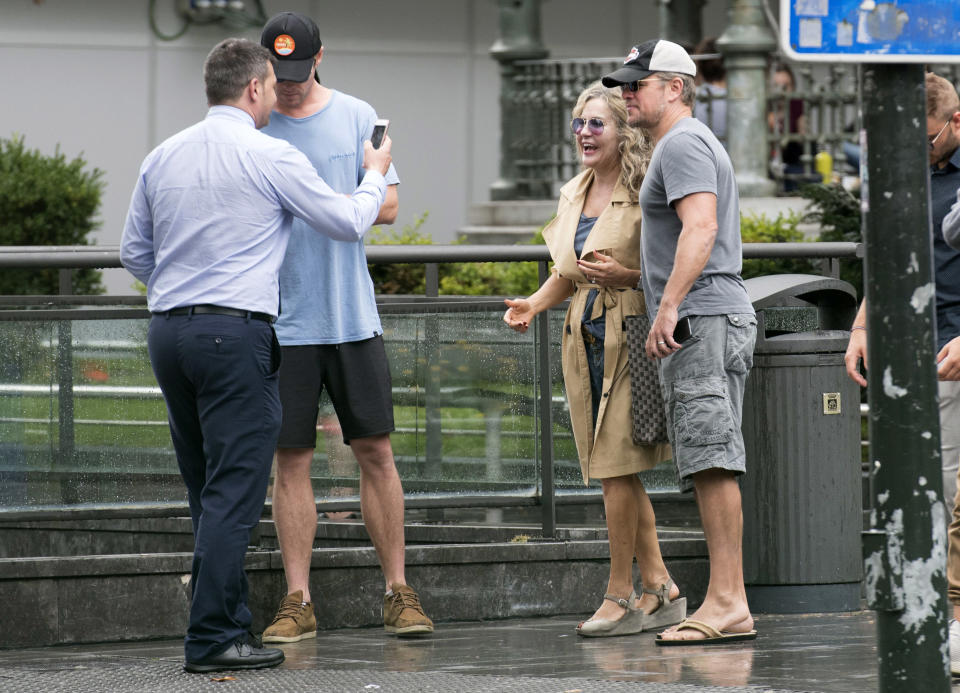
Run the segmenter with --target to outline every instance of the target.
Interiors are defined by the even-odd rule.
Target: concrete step
[[[472,244],[514,244],[529,240],[537,230],[554,216],[557,203],[553,200],[536,200],[532,201],[512,201],[477,203],[470,205],[467,217],[467,225],[459,229],[458,234]],[[741,213],[745,215],[765,216],[773,221],[779,214],[797,213],[806,215],[810,210],[809,200],[797,197],[745,197],[740,200]],[[810,240],[814,240],[821,231],[820,225],[806,223],[799,226],[799,230]]]
[[[406,577],[418,591],[427,614],[437,622],[589,613],[596,608],[608,577],[608,544],[601,529],[565,529],[552,539],[538,538],[539,526],[444,528],[435,533],[435,526],[410,524],[407,528]],[[0,629],[0,648],[183,637],[188,620],[192,553],[176,550],[166,553],[148,553],[0,558],[0,603],[4,603],[6,622],[18,624],[16,628]],[[368,543],[359,543],[366,530],[360,521],[321,522],[318,538],[340,539],[341,545],[313,549],[311,585],[321,630],[382,624],[383,578],[375,551]],[[265,521],[245,559],[254,631],[262,631],[269,623],[286,591],[280,551],[265,547],[273,542],[272,523]],[[664,530],[659,537],[666,565],[693,607],[702,601],[708,578],[705,541],[700,530]],[[184,527],[171,523],[158,528],[162,533],[182,534]],[[460,543],[432,543],[438,539]]]
[[[468,225],[484,226],[513,225],[531,225],[537,228],[541,226],[553,217],[556,211],[557,204],[555,200],[539,200],[525,201],[512,201],[477,203],[472,204],[468,210],[467,219]]]
[[[530,241],[539,227],[535,226],[491,226],[470,225],[459,228],[458,234],[465,239],[467,243],[485,245],[511,245]]]

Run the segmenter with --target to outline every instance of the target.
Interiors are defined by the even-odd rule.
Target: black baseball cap
[[[633,45],[624,61],[624,66],[602,78],[603,85],[607,87],[615,87],[641,80],[656,72],[667,72],[684,74],[692,76],[696,76],[696,65],[683,47],[673,42],[661,39],[655,39]]]
[[[313,68],[313,59],[322,47],[318,27],[309,17],[293,12],[283,12],[272,17],[265,25],[261,35],[260,44],[270,50],[278,60],[276,75],[278,81],[304,82],[310,78]]]

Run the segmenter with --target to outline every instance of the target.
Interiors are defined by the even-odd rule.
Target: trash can
[[[743,414],[743,429],[748,469],[742,480],[744,524],[743,545],[745,583],[751,610],[762,613],[808,613],[858,610],[860,605],[862,515],[859,387],[846,375],[843,359],[857,305],[855,289],[848,283],[832,278],[808,275],[773,275],[746,280],[747,289],[759,317],[753,368],[746,384]]]

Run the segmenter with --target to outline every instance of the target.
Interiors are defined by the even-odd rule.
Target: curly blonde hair
[[[600,81],[596,81],[585,88],[580,94],[572,111],[572,118],[580,117],[587,103],[595,99],[602,99],[611,111],[616,125],[621,166],[620,181],[630,192],[633,198],[637,198],[653,151],[653,144],[648,134],[642,129],[632,126],[628,122],[628,112],[619,88],[605,88]]]

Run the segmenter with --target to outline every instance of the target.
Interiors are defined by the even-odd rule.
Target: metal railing
[[[554,452],[555,416],[566,412],[562,391],[554,385],[558,381],[556,348],[559,311],[542,313],[534,324],[530,355],[533,389],[513,405],[518,414],[532,417],[536,427],[528,433],[536,440],[536,479],[531,485],[519,483],[501,493],[487,490],[512,484],[479,484],[477,492],[457,493],[453,483],[434,483],[428,492],[408,494],[407,505],[411,508],[541,506],[543,536],[555,534],[557,503],[598,503],[599,490],[556,489]],[[117,396],[107,385],[75,385],[73,359],[75,321],[128,319],[145,320],[149,317],[143,296],[59,296],[0,296],[0,352],[3,348],[3,324],[43,321],[56,324],[56,339],[51,334],[45,348],[51,350],[50,383],[45,390],[57,404],[47,420],[57,422],[58,436],[55,447],[51,439],[51,470],[76,457],[75,426],[97,426],[90,418],[75,415],[77,398],[90,395]],[[449,262],[538,262],[541,283],[548,275],[549,254],[545,246],[417,246],[369,246],[366,253],[371,263],[402,263],[425,264],[428,272],[425,297],[379,297],[380,310],[386,322],[396,315],[416,315],[423,324],[415,345],[425,363],[436,363],[442,347],[449,354],[471,347],[449,339],[441,346],[440,321],[444,314],[493,313],[498,324],[503,308],[500,300],[439,296],[438,265]],[[422,464],[436,473],[443,461],[443,439],[450,431],[441,429],[440,410],[451,405],[484,409],[487,403],[471,387],[452,388],[426,368],[424,380],[412,390],[395,392],[395,405],[406,406],[411,401],[425,414],[422,428],[425,439]],[[71,269],[120,267],[118,247],[9,247],[0,249],[0,268],[53,267],[61,269],[61,287],[69,288]],[[860,245],[851,243],[744,244],[744,258],[819,258],[825,260],[827,273],[836,276],[838,259],[860,257]],[[476,445],[487,449],[479,459],[497,465],[500,439],[504,439],[494,411],[483,429],[470,431],[485,441]],[[357,502],[322,498],[319,506],[326,510],[353,508]],[[146,398],[156,398],[155,383],[151,383]],[[113,416],[112,420],[132,419],[133,414]],[[0,398],[12,387],[4,385]],[[0,359],[6,361],[9,355],[0,353]],[[144,423],[156,423],[153,416]]]

